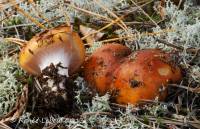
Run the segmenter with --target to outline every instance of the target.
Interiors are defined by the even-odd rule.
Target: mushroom
[[[109,92],[117,103],[124,104],[139,104],[137,103],[144,99],[152,100],[157,98],[162,101],[166,96],[167,92],[166,88],[168,83],[176,83],[180,81],[182,77],[181,70],[175,63],[173,60],[174,55],[157,49],[153,49],[139,50],[131,53],[130,49],[122,45],[118,44],[107,44],[96,50],[87,61],[84,65],[84,74],[85,80],[89,83],[90,87],[95,88],[97,92],[103,95],[108,92]]]
[[[25,45],[20,52],[19,57],[19,63],[22,68],[29,73],[35,75],[34,85],[39,92],[38,97],[34,100],[37,102],[37,106],[42,106],[44,110],[47,109],[50,111],[46,113],[48,113],[52,111],[60,114],[68,112],[71,109],[74,96],[74,83],[69,76],[76,72],[83,63],[85,59],[85,52],[84,45],[78,34],[72,30],[70,26],[62,25],[43,32],[35,36],[29,41]]]
[[[176,65],[172,60],[172,55],[169,54],[157,49],[146,49],[148,50],[143,50],[137,51],[133,53],[127,57],[123,64],[121,64],[119,68],[115,70],[114,75],[113,75],[116,79],[112,82],[111,90],[113,89],[117,91],[116,102],[122,104],[126,104],[130,103],[133,104],[137,104],[139,101],[147,99],[148,100],[152,100],[156,99],[156,96],[159,100],[163,100],[166,97],[167,93],[166,86],[167,88],[167,84],[171,83],[175,83],[181,80],[181,76],[182,77],[180,68],[176,66]]]
[[[103,94],[108,91],[113,78],[112,75],[115,69],[119,66],[121,62],[119,60],[123,59],[123,58],[131,53],[131,50],[128,48],[122,45],[112,43],[114,44],[107,44],[96,50],[87,60],[84,65],[84,76],[85,80],[89,83],[89,85],[95,89],[101,94]]]
[[[21,51],[19,55],[19,63],[22,68],[29,73],[35,75],[39,75],[42,71],[43,70],[51,64],[52,64],[56,65],[60,63],[61,67],[59,69],[59,74],[68,76],[68,74],[71,74],[75,72],[80,66],[83,62],[85,57],[85,51],[83,43],[78,34],[72,31],[71,27],[63,25],[43,32],[33,37],[25,46]]]

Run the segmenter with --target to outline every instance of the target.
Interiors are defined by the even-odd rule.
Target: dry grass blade
[[[5,38],[6,41],[7,39],[7,41],[15,43],[23,47],[24,46],[25,46],[28,41],[16,38]]]

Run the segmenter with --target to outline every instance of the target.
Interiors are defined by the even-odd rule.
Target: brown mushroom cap
[[[100,48],[95,51],[87,60],[84,65],[84,77],[91,87],[95,88],[100,94],[103,94],[109,90],[109,87],[113,79],[113,75],[112,77],[114,71],[121,63],[119,60],[123,59],[124,57],[129,55],[131,52],[131,50],[123,45],[117,44],[111,43],[113,44],[108,44],[104,45]]]
[[[48,30],[33,37],[20,52],[19,59],[20,66],[29,73],[32,74],[36,75],[40,74],[43,69],[44,69],[52,63],[55,65],[61,63],[63,69],[60,70],[60,74],[66,75],[74,73],[80,66],[83,62],[85,57],[85,51],[84,46],[78,34],[72,31],[70,27],[66,26],[60,26],[55,28]]]
[[[120,65],[120,66],[114,73],[115,80],[113,82],[110,90],[117,90],[117,92],[116,101],[121,104],[126,104],[130,103],[133,104],[137,104],[140,100],[145,99],[152,100],[156,98],[157,96],[160,100],[164,99],[167,93],[166,87],[168,83],[175,83],[181,80],[181,76],[182,77],[180,68],[175,65],[172,61],[171,55],[163,52],[163,51],[155,49],[150,49],[148,50],[143,50],[137,51],[128,56],[128,57],[124,63]]]

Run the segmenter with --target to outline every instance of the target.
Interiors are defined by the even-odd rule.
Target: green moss
[[[6,26],[18,25],[23,23],[23,19],[20,17],[16,17],[18,16],[14,17],[13,17],[5,21]]]

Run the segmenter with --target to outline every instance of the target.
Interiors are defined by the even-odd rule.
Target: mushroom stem
[[[24,47],[28,41],[16,38],[5,38],[5,40],[6,40],[13,43],[20,45],[22,47]]]

